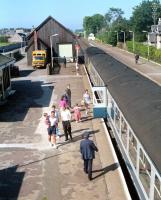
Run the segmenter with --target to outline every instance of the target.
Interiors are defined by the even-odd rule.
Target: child
[[[78,103],[74,106],[73,111],[74,109],[74,120],[75,118],[76,122],[80,122],[81,120],[81,112],[80,111],[81,107],[79,107]]]
[[[45,124],[47,125],[48,139],[49,144],[51,145],[51,141],[50,128],[50,124],[49,115],[46,113],[43,114],[43,115],[45,119]]]
[[[90,107],[89,107],[91,99],[87,89],[86,89],[84,94],[83,95],[84,104],[85,108],[85,116],[87,116],[89,111]]]
[[[62,96],[60,101],[59,102],[60,113],[67,105],[67,103],[65,99],[64,100],[64,96]]]

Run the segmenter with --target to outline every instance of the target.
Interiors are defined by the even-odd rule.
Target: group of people
[[[55,105],[53,105],[51,110],[50,115],[48,113],[44,113],[45,121],[45,122],[47,126],[48,138],[49,144],[55,148],[57,148],[57,139],[58,137],[60,142],[60,130],[58,125],[61,117],[61,119],[65,138],[65,142],[69,140],[73,141],[72,133],[71,128],[71,124],[72,116],[71,112],[75,113],[73,115],[76,122],[81,122],[81,109],[83,105],[85,109],[85,115],[87,118],[90,108],[91,99],[88,90],[86,89],[83,95],[83,99],[80,106],[77,102],[73,108],[71,105],[71,95],[70,84],[68,84],[64,94],[62,96],[59,102],[58,107],[59,105],[59,111],[58,108],[57,110]],[[95,145],[92,140],[89,140],[89,134],[85,132],[84,136],[84,140],[80,142],[80,151],[82,155],[82,159],[84,160],[84,172],[88,174],[88,177],[90,181],[92,178],[92,162],[95,156],[93,151],[98,151],[97,147]]]
[[[73,140],[72,136],[71,127],[72,114],[71,114],[73,111],[73,115],[74,119],[77,123],[80,122],[81,122],[81,114],[82,106],[86,107],[85,108],[85,116],[87,117],[89,112],[91,99],[87,89],[85,91],[83,95],[83,99],[80,106],[77,102],[74,106],[73,108],[71,105],[71,93],[70,84],[68,84],[64,94],[62,95],[58,105],[60,110],[56,109],[55,105],[52,106],[51,113],[49,114],[44,112],[45,122],[47,126],[48,138],[49,144],[55,148],[57,148],[56,141],[57,137],[58,137],[60,142],[60,130],[58,126],[59,122],[60,118],[61,119],[64,133],[65,137],[65,141],[68,141],[70,136],[71,141]]]

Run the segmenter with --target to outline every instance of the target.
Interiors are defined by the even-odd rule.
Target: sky
[[[124,12],[124,18],[125,16],[128,20],[132,14],[133,8],[138,5],[143,1],[141,0],[101,0],[45,0],[0,0],[0,28],[17,28],[21,27],[28,28],[32,28],[32,26],[37,27],[41,23],[49,16],[51,16],[66,27],[72,30],[81,29],[83,26],[83,18],[86,16],[91,16],[97,14],[105,15],[111,7],[117,8],[121,8]]]

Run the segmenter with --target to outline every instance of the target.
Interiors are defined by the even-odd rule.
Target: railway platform
[[[15,198],[19,200],[75,200],[84,199],[88,200],[92,199],[107,200],[121,200],[130,199],[126,185],[122,176],[120,167],[112,149],[108,134],[105,130],[102,119],[93,119],[92,112],[92,106],[88,117],[84,117],[84,111],[82,111],[82,121],[78,124],[73,120],[71,124],[72,128],[73,142],[64,143],[64,136],[62,135],[57,150],[48,145],[46,128],[42,114],[45,112],[50,112],[52,104],[58,105],[61,96],[65,91],[67,84],[70,84],[72,95],[72,106],[76,103],[80,103],[85,89],[91,90],[83,64],[80,68],[79,75],[76,74],[75,68],[74,64],[68,63],[66,68],[61,68],[59,74],[48,76],[45,70],[33,70],[29,67],[25,67],[26,63],[24,60],[17,64],[20,68],[20,77],[12,80],[13,86],[17,90],[15,94],[9,101],[6,107],[0,110],[0,136],[0,149],[1,153],[0,158],[1,167],[0,172],[0,199],[10,199]],[[92,131],[91,139],[93,139],[99,150],[94,161],[93,166],[92,181],[89,181],[87,176],[83,171],[83,162],[79,150],[79,145],[82,138],[82,133],[86,130]],[[31,90],[23,93],[19,100],[17,99],[23,90]],[[60,129],[63,134],[61,122],[59,122]],[[35,89],[38,94],[36,95]]]

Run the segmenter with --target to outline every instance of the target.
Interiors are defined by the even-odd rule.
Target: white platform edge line
[[[107,129],[103,119],[100,120],[103,122],[103,125],[107,139],[110,146],[111,152],[112,150],[112,155],[114,159],[115,163],[119,163],[117,156],[114,149],[113,145],[111,141],[111,139],[109,135],[109,133]],[[131,196],[130,196],[128,188],[123,174],[120,164],[119,165],[118,170],[121,181],[123,185],[123,189],[128,200],[131,200]]]

